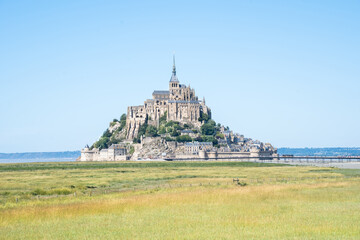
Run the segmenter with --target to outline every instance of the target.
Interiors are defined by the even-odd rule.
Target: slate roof
[[[198,105],[199,101],[192,100],[188,101],[182,100],[170,100],[167,102],[172,103],[197,103]]]
[[[153,95],[168,95],[171,93],[169,91],[157,90],[156,89],[153,93]]]
[[[189,142],[184,144],[186,145],[184,146],[200,146],[198,145],[203,146],[211,146],[214,144],[211,142]]]

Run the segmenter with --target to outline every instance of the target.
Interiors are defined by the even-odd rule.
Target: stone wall
[[[89,148],[85,148],[81,150],[81,156],[79,160],[80,161],[124,161],[129,159],[129,158],[126,154],[122,155],[116,154],[117,152],[117,150],[113,149],[105,149],[99,150],[96,148],[95,148],[91,150]]]
[[[223,160],[230,159],[228,160],[239,158],[260,158],[258,157],[265,158],[275,158],[279,156],[275,153],[271,151],[254,152],[226,152],[208,151],[200,150],[198,154],[194,155],[195,154],[177,154],[175,159],[174,160],[178,159],[179,160],[195,159],[202,160],[218,160],[225,159]]]

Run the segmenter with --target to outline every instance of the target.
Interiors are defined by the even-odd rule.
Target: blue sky
[[[50,151],[77,150],[97,140],[113,118],[119,118],[129,105],[141,105],[146,98],[150,98],[153,90],[166,90],[171,75],[172,53],[176,53],[177,71],[180,82],[191,85],[201,99],[204,95],[207,103],[212,109],[214,120],[248,137],[271,143],[277,147],[345,147],[360,146],[360,1],[109,1],[0,1],[0,152]]]

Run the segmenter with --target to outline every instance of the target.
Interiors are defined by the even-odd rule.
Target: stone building
[[[198,119],[203,114],[211,115],[211,110],[205,105],[205,99],[199,100],[195,94],[195,90],[190,87],[180,83],[177,77],[176,72],[175,59],[174,57],[172,73],[169,83],[169,91],[159,90],[155,90],[152,95],[152,99],[146,100],[143,105],[137,106],[129,106],[127,112],[127,139],[132,139],[138,136],[137,135],[140,127],[147,120],[149,125],[158,126],[159,124],[160,117],[166,115],[168,121],[177,121],[184,124],[186,123],[191,124],[197,127],[200,127],[202,123]]]
[[[187,154],[198,154],[200,150],[206,151],[210,151],[213,147],[213,143],[211,142],[198,142],[194,141],[196,142],[191,142],[185,143],[185,150]]]
[[[81,156],[80,161],[118,161],[127,160],[127,151],[125,146],[118,144],[113,144],[107,149],[103,149],[99,150],[98,148],[94,148],[90,150],[88,146],[81,150]]]

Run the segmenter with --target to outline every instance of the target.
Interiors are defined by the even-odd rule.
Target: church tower
[[[170,94],[172,89],[178,89],[179,87],[179,81],[176,75],[175,57],[175,56],[174,54],[173,59],[173,66],[172,75],[169,82],[169,88]]]

